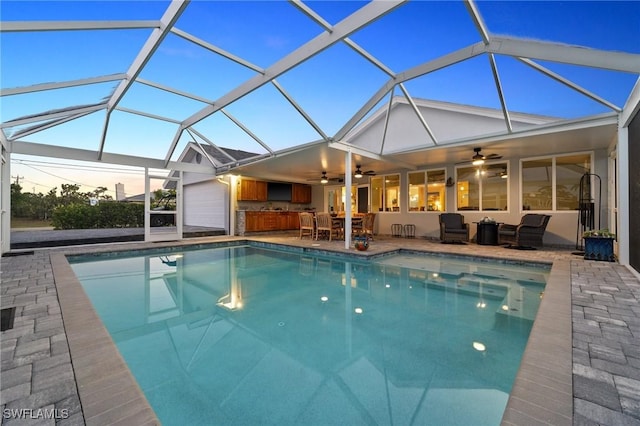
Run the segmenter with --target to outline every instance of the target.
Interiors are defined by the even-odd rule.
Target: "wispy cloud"
[[[182,57],[192,59],[198,59],[203,55],[199,52],[193,49],[176,48],[170,47],[160,47],[159,51],[169,56]]]
[[[265,39],[265,46],[272,49],[281,50],[286,47],[289,43],[290,42],[286,39],[280,36],[275,36],[267,35]]]

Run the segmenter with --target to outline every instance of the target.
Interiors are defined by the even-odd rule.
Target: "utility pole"
[[[24,179],[24,176],[20,176],[19,175],[15,176],[11,176],[11,177],[16,179],[16,185],[19,185],[20,179]]]

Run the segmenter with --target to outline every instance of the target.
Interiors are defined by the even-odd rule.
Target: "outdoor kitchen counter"
[[[238,210],[236,213],[236,234],[241,236],[248,232],[274,231],[291,230],[299,229],[299,211],[273,210],[256,211],[246,210]]]

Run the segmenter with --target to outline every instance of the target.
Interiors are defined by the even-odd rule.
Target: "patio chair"
[[[300,238],[301,240],[306,233],[313,239],[314,238],[315,230],[313,214],[308,212],[299,212],[300,230]]]
[[[543,247],[543,237],[548,223],[551,216],[542,214],[525,214],[521,219],[521,223],[517,225],[505,224],[501,224],[498,229],[499,244],[506,244],[510,247],[521,248]]]
[[[365,236],[368,239],[374,240],[373,236],[374,234],[374,226],[376,214],[374,213],[368,213],[363,217],[362,222],[361,235]]]
[[[440,238],[443,243],[465,242],[469,242],[469,224],[464,222],[464,216],[457,213],[443,213],[439,215],[440,231]]]
[[[316,235],[315,239],[317,240],[321,234],[327,235],[330,242],[334,234],[339,238],[340,238],[342,230],[341,224],[337,221],[334,221],[332,216],[328,213],[316,213]]]

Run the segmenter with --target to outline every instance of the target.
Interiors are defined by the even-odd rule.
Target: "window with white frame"
[[[457,210],[491,211],[508,209],[508,163],[498,163],[486,164],[479,166],[464,166],[456,168],[456,204]]]
[[[539,210],[564,211],[577,210],[579,206],[580,190],[580,180],[585,173],[591,173],[592,165],[592,153],[580,153],[568,155],[521,160],[521,198],[523,210]]]
[[[445,183],[446,174],[444,169],[438,169],[436,170],[431,170],[408,173],[408,208],[410,212],[421,211],[444,211],[446,206],[445,197],[446,190]]]
[[[401,192],[400,191],[400,174],[392,174],[390,175],[375,177],[371,179],[371,207],[372,211],[398,212],[400,209],[399,204]]]

